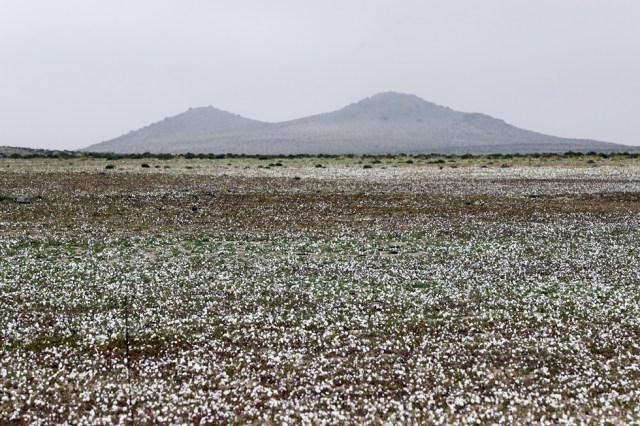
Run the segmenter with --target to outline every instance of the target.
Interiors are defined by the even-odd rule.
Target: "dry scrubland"
[[[440,164],[400,157],[373,159],[95,160],[0,159],[0,423],[32,424],[193,423],[531,423],[640,423],[640,160],[625,158],[553,158],[504,160],[470,159]]]

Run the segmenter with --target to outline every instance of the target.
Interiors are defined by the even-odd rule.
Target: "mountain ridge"
[[[427,153],[459,154],[516,153],[583,151],[609,152],[634,150],[635,147],[586,139],[561,138],[518,128],[502,120],[485,114],[460,112],[425,100],[415,95],[392,92],[382,92],[346,106],[338,110],[276,123],[269,123],[248,118],[212,107],[191,108],[182,113],[151,124],[113,139],[89,146],[84,151],[124,153],[191,153],[274,154],[391,154],[403,152],[412,154]]]

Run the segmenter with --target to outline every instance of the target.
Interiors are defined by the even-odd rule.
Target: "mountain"
[[[459,112],[424,100],[414,95],[386,92],[367,98],[336,111],[278,123],[267,123],[249,119],[211,107],[196,108],[111,140],[87,147],[84,151],[124,153],[188,153],[285,154],[321,154],[446,153],[464,154],[560,152],[575,151],[593,151],[600,152],[633,151],[635,147],[590,140],[560,138],[517,128],[502,121],[484,114]]]
[[[140,129],[110,140],[89,147],[84,151],[127,153],[139,153],[143,152],[168,153],[189,152],[188,146],[203,144],[215,139],[230,140],[240,135],[260,129],[266,124],[258,121],[249,119],[209,106],[210,107],[192,108],[185,112],[152,124]],[[214,152],[210,149],[205,152]]]

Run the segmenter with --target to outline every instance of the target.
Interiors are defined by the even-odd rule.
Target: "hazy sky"
[[[267,121],[280,121],[337,109],[381,91],[403,91],[460,111],[487,113],[522,128],[560,136],[589,138],[640,146],[640,1],[636,0],[297,0],[207,0],[0,0],[0,145],[73,149],[104,141],[193,107],[210,105],[251,118]]]

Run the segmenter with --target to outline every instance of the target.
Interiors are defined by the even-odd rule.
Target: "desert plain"
[[[0,158],[0,423],[27,424],[257,424],[375,424],[380,423],[467,424],[624,424],[640,422],[640,159],[633,155],[574,155],[474,157],[400,156],[173,158]]]

